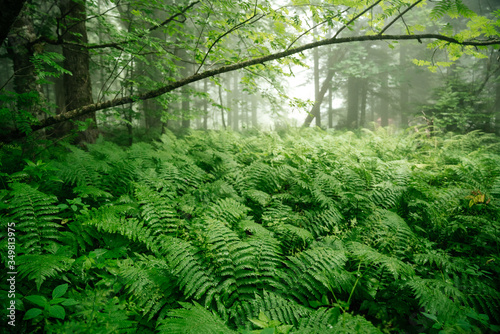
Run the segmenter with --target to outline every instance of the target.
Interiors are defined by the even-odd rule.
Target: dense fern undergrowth
[[[24,333],[438,333],[492,333],[500,331],[500,143],[497,138],[477,132],[428,138],[419,131],[390,135],[387,130],[329,133],[308,128],[284,133],[240,134],[229,132],[193,132],[178,139],[169,132],[156,143],[137,143],[126,149],[104,140],[83,150],[69,145],[52,160],[27,162],[21,171],[1,173],[1,251],[4,269],[8,267],[7,225],[15,222],[17,280],[16,285],[17,322],[16,331]],[[6,269],[0,284],[3,319],[9,303]]]

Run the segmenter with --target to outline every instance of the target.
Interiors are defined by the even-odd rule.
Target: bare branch
[[[379,35],[381,35],[391,26],[400,18],[410,10],[413,8],[423,0],[418,0],[407,8],[407,9],[402,12],[397,16],[388,24],[379,32]]]
[[[205,62],[213,47],[224,37],[236,30],[240,28],[247,23],[253,19],[258,16],[257,15],[255,11],[254,13],[251,17],[244,21],[239,23],[233,27],[216,38],[216,39],[210,46],[207,51],[198,68],[195,73],[196,74],[198,73],[203,66]],[[255,22],[266,15],[262,14],[254,21],[251,23]]]
[[[347,23],[341,28],[339,29],[332,39],[334,39],[346,28],[352,23],[354,22],[360,17],[380,3],[383,0],[379,0],[354,17]]]

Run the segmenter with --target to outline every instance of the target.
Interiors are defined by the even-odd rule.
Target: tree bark
[[[359,41],[392,40],[416,40],[420,41],[430,39],[446,41],[453,44],[479,46],[496,45],[500,44],[500,40],[487,40],[483,41],[477,40],[465,41],[461,42],[451,37],[438,34],[421,34],[419,35],[366,35],[341,38],[333,37],[310,43],[283,51],[221,67],[216,69],[201,72],[165,85],[159,88],[143,93],[131,96],[122,97],[107,101],[93,104],[89,104],[72,109],[62,114],[47,118],[38,124],[32,125],[32,130],[35,131],[71,119],[94,113],[96,111],[130,103],[150,99],[159,96],[183,86],[206,78],[255,65],[282,58],[321,46],[328,45],[349,43]],[[6,134],[0,135],[0,141],[6,143],[23,137],[26,135],[19,131],[14,131]]]
[[[233,81],[232,100],[232,108],[231,113],[233,113],[233,130],[238,131],[239,131],[240,114],[239,105],[239,92],[238,87],[239,79],[238,72],[234,72]]]
[[[14,78],[13,82],[15,91],[18,95],[17,102],[17,110],[15,114],[14,125],[17,129],[24,128],[22,131],[26,131],[26,126],[28,122],[30,115],[35,117],[40,122],[44,120],[46,114],[43,112],[41,107],[43,103],[44,97],[41,86],[37,82],[38,78],[31,58],[38,53],[43,51],[38,46],[30,44],[36,39],[33,23],[26,13],[21,13],[13,25],[8,37],[8,53],[13,62]]]
[[[71,44],[63,44],[64,68],[72,73],[72,75],[64,74],[65,102],[66,110],[74,110],[89,105],[93,104],[89,67],[90,57],[88,50]],[[63,36],[65,41],[75,43],[87,43],[86,16],[86,1],[60,0],[60,6],[61,14],[63,17],[63,26],[66,30]],[[96,119],[96,110],[76,115],[70,119],[84,122],[89,118],[91,122],[85,131],[80,132],[77,139],[77,143],[94,143],[98,134]],[[68,124],[68,128],[72,130],[78,128],[73,124]],[[67,132],[67,128],[63,130]]]
[[[361,127],[365,127],[366,125],[366,113],[367,105],[368,85],[368,79],[366,78],[361,78],[360,81],[361,82],[360,87],[360,109],[359,126]]]
[[[348,78],[347,87],[348,91],[347,102],[347,115],[346,126],[350,129],[354,129],[358,127],[359,105],[359,83],[360,79],[355,77],[351,75]]]
[[[388,83],[389,77],[388,73],[382,73],[381,76],[381,83],[380,102],[380,106],[379,115],[381,119],[381,127],[385,127],[389,125],[389,92]]]
[[[328,128],[333,128],[333,89],[332,84],[330,81],[330,86],[328,87],[329,93],[329,99],[328,116]]]
[[[400,43],[400,57],[399,61],[400,71],[400,109],[401,123],[401,127],[404,128],[408,127],[409,103],[409,85],[407,75],[403,75],[408,67],[407,60],[408,48],[405,43]]]
[[[11,30],[14,23],[22,11],[24,4],[28,1],[24,0],[3,0],[0,4],[0,46],[2,45]]]
[[[343,58],[345,54],[345,50],[341,50],[334,59],[334,56],[330,54],[328,60],[328,70],[327,75],[319,91],[314,104],[311,110],[308,114],[302,126],[303,127],[309,127],[312,121],[320,112],[320,107],[323,101],[325,95],[328,90],[331,86],[333,77],[336,73],[333,67],[334,63],[339,61]]]
[[[320,80],[319,75],[320,77],[319,70],[319,52],[318,48],[314,48],[313,51],[314,75],[314,80],[315,100],[315,104],[318,103],[321,105],[323,98],[324,97],[320,97]],[[319,107],[315,109],[315,115],[314,113],[315,120],[315,124],[317,127],[321,127],[321,108]],[[327,83],[325,80],[325,84],[330,85],[331,85],[331,78]]]

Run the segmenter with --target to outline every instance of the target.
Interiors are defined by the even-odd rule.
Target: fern
[[[396,258],[382,254],[367,245],[356,242],[348,242],[347,247],[350,253],[357,260],[365,267],[367,268],[369,275],[373,275],[372,270],[375,270],[384,279],[392,279],[396,280],[400,278],[406,278],[414,276],[414,269],[408,264]],[[393,276],[391,278],[387,277],[388,273]]]
[[[264,312],[271,319],[280,321],[282,323],[293,325],[297,324],[301,319],[309,317],[311,313],[311,310],[292,300],[284,298],[274,293],[265,290],[258,294],[256,293],[255,298],[249,302],[243,302],[233,311],[236,313],[244,314],[248,319],[257,318],[260,312]]]
[[[341,250],[334,250],[330,248],[319,247],[306,250],[294,256],[289,256],[285,264],[289,268],[284,274],[283,279],[290,290],[290,294],[299,300],[304,304],[308,305],[308,300],[321,300],[323,295],[327,295],[330,285],[343,292],[350,292],[354,283],[351,275],[345,272],[343,268],[347,260],[345,253]]]
[[[183,308],[170,311],[167,318],[161,321],[158,327],[159,333],[172,334],[198,334],[202,333],[213,334],[235,334],[236,332],[228,328],[226,324],[219,317],[195,302],[193,304],[179,302]]]
[[[53,246],[58,243],[60,225],[55,222],[59,217],[53,215],[59,213],[59,209],[54,205],[57,201],[56,197],[44,194],[26,184],[16,183],[11,185],[12,190],[8,203],[9,213],[13,221],[17,222],[16,229],[23,233],[18,234],[19,242],[27,254],[41,254],[44,248]]]
[[[61,273],[68,271],[75,260],[66,254],[50,254],[22,255],[17,257],[18,270],[21,278],[28,277],[29,280],[34,280],[38,291],[41,286],[47,279],[60,277]]]
[[[146,186],[137,184],[135,190],[135,196],[141,205],[141,216],[149,227],[149,229],[153,235],[166,234],[177,235],[182,233],[183,226],[180,220],[177,216],[177,212],[173,206],[173,200],[175,195],[170,192],[166,191],[157,192]]]
[[[119,274],[122,278],[123,282],[134,298],[135,303],[142,311],[144,315],[148,315],[148,319],[150,320],[165,307],[171,308],[170,301],[172,297],[175,297],[178,292],[175,287],[176,280],[170,273],[170,269],[167,263],[163,260],[150,256],[138,255],[137,260],[133,261],[129,259],[119,262]]]

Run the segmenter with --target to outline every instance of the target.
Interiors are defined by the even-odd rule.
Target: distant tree
[[[454,57],[464,54],[480,56],[486,47],[500,44],[494,18],[477,15],[457,0],[443,0],[436,4],[420,0],[387,2],[373,0],[364,2],[338,1],[333,5],[307,6],[309,11],[314,12],[318,27],[325,26],[334,31],[333,38],[318,29],[318,40],[310,43],[305,43],[305,38],[312,35],[311,29],[304,27],[295,2],[279,7],[273,1],[213,1],[208,5],[199,1],[173,3],[157,1],[151,2],[139,0],[110,3],[96,11],[97,6],[85,6],[85,1],[60,0],[61,11],[37,12],[35,16],[43,17],[49,25],[35,27],[36,37],[32,44],[44,43],[62,48],[67,59],[63,64],[74,76],[65,75],[66,109],[55,115],[49,115],[45,119],[28,122],[29,131],[14,124],[10,116],[7,121],[16,128],[0,137],[1,141],[8,142],[25,136],[29,133],[69,120],[91,120],[90,124],[97,123],[94,112],[156,98],[160,101],[162,96],[191,83],[224,73],[246,68],[252,73],[273,78],[279,84],[278,74],[289,74],[288,65],[302,63],[301,56],[304,51],[327,45],[342,44],[360,41],[387,41],[390,45],[396,40],[431,41],[430,47],[448,49]],[[109,99],[93,103],[89,71],[90,57],[103,56],[109,67],[114,67],[115,81],[120,80],[120,73],[126,73],[127,62],[116,61],[137,56],[144,60],[150,54],[157,54],[158,69],[162,79],[150,77],[155,80],[147,89],[140,91],[135,89],[132,94],[111,94]],[[117,7],[130,5],[136,29],[126,32],[116,24]],[[423,12],[426,21],[405,21],[406,33],[390,34],[391,30],[410,12]],[[176,48],[182,48],[195,68],[188,74],[179,72]],[[87,40],[86,26],[99,27],[107,30],[108,41]],[[457,31],[450,31],[449,27],[453,22],[447,16],[462,17],[471,24],[457,26]],[[421,28],[432,25],[438,19],[441,31],[433,33],[420,33]],[[81,137],[82,140],[93,141],[97,131],[92,124]],[[160,30],[168,37],[164,39],[153,36],[154,30]],[[11,23],[0,22],[0,31],[10,29]],[[31,8],[43,8],[38,1],[34,0]],[[48,62],[43,66],[54,67],[54,62]],[[97,19],[106,24],[96,25]],[[162,12],[153,14],[153,8]],[[252,78],[241,80],[251,82]],[[279,98],[284,93],[278,92]]]

